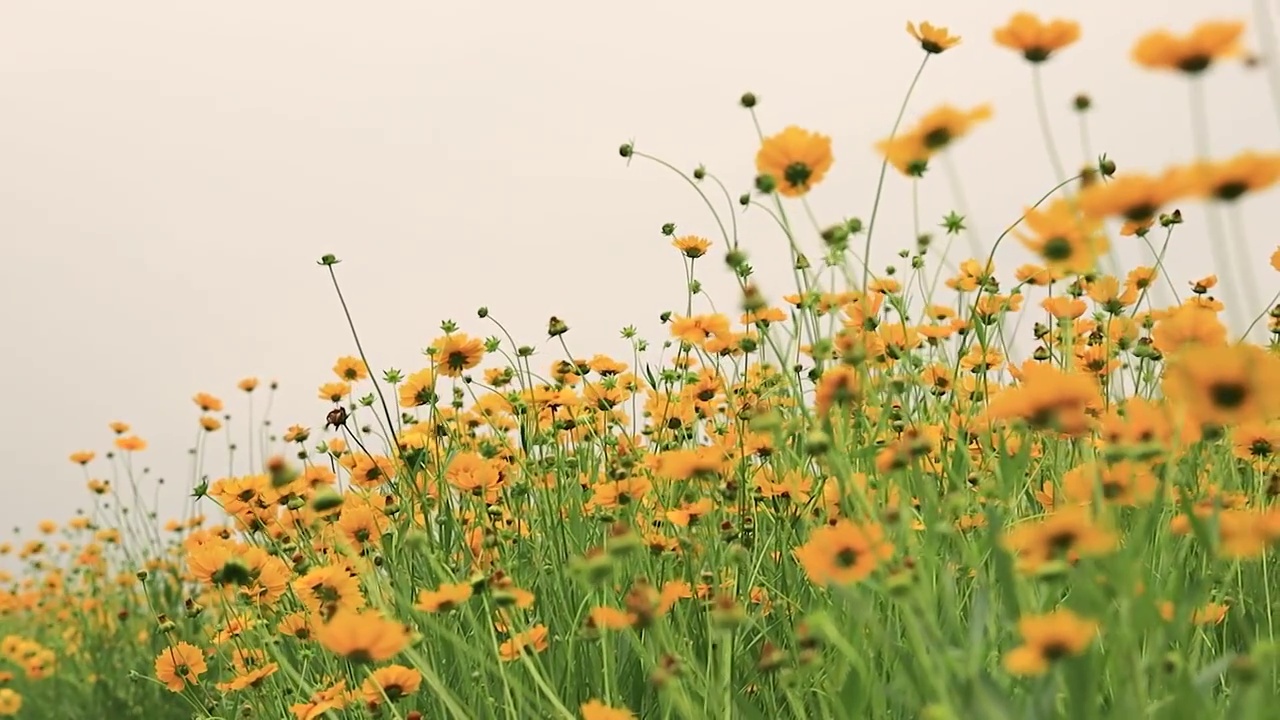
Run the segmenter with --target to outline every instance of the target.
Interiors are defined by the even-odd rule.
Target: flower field
[[[65,523],[45,522],[1,550],[14,562],[0,584],[0,717],[408,720],[846,719],[1274,718],[1280,688],[1280,248],[1274,228],[1239,229],[1242,203],[1277,203],[1280,151],[1267,147],[1220,158],[1207,151],[1204,87],[1221,63],[1280,63],[1247,52],[1244,23],[1215,20],[1133,39],[1130,61],[1187,86],[1188,106],[1165,116],[1189,132],[1188,152],[1162,168],[1132,169],[1106,155],[1072,168],[1048,131],[1040,69],[1071,50],[1083,30],[1073,21],[1018,13],[984,39],[960,38],[928,22],[908,22],[902,41],[920,46],[920,66],[881,142],[879,186],[860,217],[818,219],[808,202],[841,167],[823,131],[771,121],[782,110],[747,92],[738,101],[758,132],[752,187],[731,189],[707,167],[684,170],[631,141],[616,150],[628,173],[660,172],[706,200],[700,235],[668,223],[659,231],[686,271],[646,289],[671,304],[657,341],[625,327],[630,354],[614,358],[577,345],[570,317],[551,317],[541,338],[515,338],[486,307],[461,322],[446,319],[408,370],[374,366],[336,256],[319,257],[316,279],[332,285],[352,347],[318,383],[314,415],[277,422],[267,411],[277,384],[246,377],[224,393],[196,392],[188,411],[199,425],[182,513],[169,517],[155,507],[142,465],[148,442],[122,421],[69,456],[88,497],[86,510]],[[948,148],[1001,122],[995,106],[908,108],[917,80],[975,41],[994,42],[1029,73],[1057,186],[1031,188],[1002,233],[978,236],[961,211],[913,220],[917,236],[905,243],[876,231],[882,188],[892,182],[925,192]],[[736,217],[766,215],[789,252],[794,286],[775,296],[760,287]],[[1183,225],[1206,228],[1217,276],[1171,277],[1164,263]],[[736,296],[710,298],[699,280],[716,272],[736,279]],[[236,445],[222,438],[247,407],[255,441]],[[249,459],[257,474],[222,476],[230,454]],[[1143,265],[1120,266],[1119,242],[1145,252]],[[898,252],[893,267],[863,262],[887,243]],[[1012,267],[1004,257],[1018,247],[1036,261]],[[1084,94],[1073,101],[1081,124],[1093,109]]]

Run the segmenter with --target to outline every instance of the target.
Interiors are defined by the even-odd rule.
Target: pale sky
[[[69,451],[96,448],[95,477],[107,477],[108,421],[127,420],[152,446],[138,460],[169,481],[168,509],[189,483],[187,450],[197,434],[194,392],[214,392],[243,418],[239,377],[279,378],[274,424],[322,426],[326,405],[314,396],[336,358],[354,349],[319,256],[333,252],[374,369],[416,370],[445,317],[477,336],[495,332],[474,314],[484,304],[524,343],[542,344],[548,315],[569,322],[568,346],[579,356],[625,351],[618,329],[632,323],[659,340],[658,313],[682,306],[682,263],[658,229],[666,221],[716,242],[700,276],[723,310],[738,311],[716,226],[696,195],[675,175],[638,161],[627,167],[616,148],[627,140],[688,170],[703,162],[737,194],[749,188],[757,139],[737,97],[753,90],[767,134],[793,123],[834,136],[835,165],[811,201],[824,224],[848,215],[869,216],[879,162],[871,145],[887,134],[922,52],[902,28],[908,19],[947,25],[964,38],[959,47],[931,60],[906,115],[908,123],[939,103],[993,103],[996,117],[958,145],[951,156],[963,180],[971,224],[989,240],[1054,184],[1035,116],[1029,65],[991,41],[991,31],[1019,9],[1080,20],[1084,38],[1043,66],[1058,147],[1072,168],[1084,162],[1070,99],[1081,90],[1092,95],[1091,145],[1124,168],[1150,170],[1192,159],[1185,79],[1136,69],[1127,58],[1136,37],[1162,25],[1180,32],[1209,17],[1246,19],[1267,2],[1176,0],[821,2],[733,0],[526,3],[269,1],[5,0],[0,6],[0,323],[6,336],[1,366],[11,387],[0,421],[0,451],[8,495],[0,507],[0,527],[66,517],[89,501]],[[1280,147],[1280,128],[1263,73],[1230,62],[1207,75],[1213,155]],[[789,291],[784,238],[756,212],[739,219],[762,289],[773,299]],[[910,185],[890,171],[873,256],[880,267],[912,240]],[[1203,221],[1188,209],[1168,267],[1179,285],[1213,270]],[[1261,290],[1275,292],[1277,276],[1264,266],[1278,236],[1266,224],[1275,191],[1244,206],[1251,256]],[[922,220],[928,227],[956,206],[940,163],[921,186]],[[1116,238],[1128,265],[1150,257],[1133,239]],[[1015,251],[996,257],[1005,278],[1027,256]],[[548,345],[535,364],[543,370],[560,356]]]

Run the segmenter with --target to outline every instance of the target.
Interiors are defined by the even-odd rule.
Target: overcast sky
[[[1125,168],[1155,170],[1191,158],[1186,81],[1133,68],[1127,54],[1140,33],[1162,26],[1181,31],[1210,16],[1252,19],[1249,0],[1021,2],[766,2],[751,0],[660,0],[637,4],[580,0],[568,2],[99,1],[5,0],[0,10],[0,313],[5,341],[0,367],[11,388],[0,421],[0,451],[7,491],[0,526],[68,516],[88,500],[69,451],[110,447],[109,420],[128,420],[152,445],[138,460],[183,489],[198,412],[188,398],[199,390],[220,394],[242,416],[245,398],[233,386],[243,375],[281,380],[275,423],[321,426],[326,406],[314,396],[336,357],[354,350],[319,255],[332,252],[374,367],[418,370],[442,319],[453,318],[474,335],[494,332],[474,314],[484,304],[523,342],[541,343],[550,314],[566,319],[575,355],[624,351],[617,331],[629,323],[658,338],[657,314],[682,305],[681,261],[657,230],[667,221],[717,242],[701,278],[724,308],[737,309],[715,224],[695,194],[677,177],[646,163],[624,164],[616,147],[627,140],[688,170],[703,162],[737,193],[749,187],[757,144],[748,115],[735,104],[742,91],[755,91],[766,133],[793,123],[833,136],[836,162],[811,202],[824,222],[869,214],[879,164],[871,145],[887,133],[922,52],[902,29],[908,18],[949,25],[964,43],[930,62],[906,116],[911,120],[938,103],[994,103],[995,118],[957,146],[951,158],[964,180],[971,225],[990,238],[1054,183],[1037,127],[1027,63],[991,41],[991,31],[1020,8],[1080,20],[1084,38],[1043,67],[1057,142],[1071,167],[1085,160],[1069,99],[1082,90],[1093,96],[1092,145]],[[1231,62],[1207,75],[1214,155],[1280,147],[1280,129],[1263,73]],[[744,218],[743,238],[770,298],[788,292],[784,240],[757,215]],[[890,173],[874,257],[881,266],[912,238],[909,184]],[[1169,265],[1179,284],[1213,270],[1200,219],[1190,212]],[[1278,238],[1264,211],[1274,194],[1248,202],[1245,219],[1259,286],[1274,293],[1277,276],[1263,267]],[[956,206],[940,164],[921,186],[922,217],[929,226]],[[1141,245],[1120,240],[1130,265],[1145,256]],[[1026,257],[1014,251],[996,261],[1006,273]],[[536,363],[542,369],[558,358],[549,346]],[[105,478],[101,456],[90,469]]]

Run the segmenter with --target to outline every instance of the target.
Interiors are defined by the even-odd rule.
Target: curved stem
[[[862,286],[864,291],[869,281],[869,268],[871,244],[883,190],[889,160],[886,154],[880,169],[873,204],[868,223],[864,245],[864,272]],[[910,84],[901,104],[889,137],[891,141],[896,135],[902,121],[906,108],[931,55],[927,51]]]

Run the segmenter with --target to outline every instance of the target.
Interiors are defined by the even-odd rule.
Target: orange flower
[[[117,437],[114,443],[118,449],[129,452],[133,452],[145,450],[147,446],[147,442],[142,438],[136,435]]]
[[[1020,12],[1014,15],[1006,25],[994,31],[993,36],[996,43],[1005,47],[1021,52],[1029,62],[1038,63],[1046,61],[1054,53],[1076,42],[1080,36],[1080,25],[1074,21],[1055,19],[1047,23],[1042,21],[1032,13]]]
[[[392,664],[374,671],[361,687],[363,698],[371,707],[376,707],[386,699],[393,702],[403,697],[417,692],[421,683],[421,675],[417,670],[401,665]]]
[[[402,624],[384,618],[381,614],[374,612],[359,613],[347,611],[338,613],[328,622],[318,628],[316,633],[317,639],[324,648],[353,662],[366,662],[387,660],[402,651],[409,644],[409,635]]]
[[[514,635],[499,645],[499,655],[503,661],[513,661],[519,658],[522,652],[539,653],[546,650],[549,645],[549,632],[545,625],[539,624],[523,632]]]
[[[189,685],[197,685],[199,676],[207,671],[207,665],[202,650],[186,642],[180,642],[163,650],[157,656],[154,664],[155,676],[173,692],[181,692]]]
[[[463,333],[453,333],[437,339],[432,343],[430,350],[436,361],[436,369],[445,376],[454,377],[460,376],[464,370],[471,369],[480,363],[485,353],[484,343],[479,339],[473,338]]]
[[[860,581],[868,577],[885,560],[892,556],[893,547],[884,537],[883,529],[875,524],[860,526],[843,518],[832,525],[825,525],[813,531],[805,544],[793,552],[811,580],[817,585],[838,584],[842,585]]]
[[[367,366],[361,358],[350,356],[339,357],[333,368],[333,372],[342,380],[348,382],[354,382],[366,379],[369,375]]]
[[[907,32],[920,43],[921,47],[928,53],[939,54],[959,44],[961,40],[958,36],[951,36],[947,27],[937,27],[926,21],[920,23],[918,30],[914,22],[908,22],[906,26]]]
[[[1098,631],[1098,625],[1095,621],[1080,617],[1067,608],[1040,615],[1025,616],[1019,620],[1018,626],[1024,643],[1006,655],[1004,665],[1009,672],[1016,675],[1041,675],[1048,671],[1051,662],[1062,657],[1080,655],[1091,645]]]
[[[635,720],[636,715],[626,708],[617,708],[606,705],[602,701],[594,699],[580,705],[583,720]]]
[[[801,197],[821,181],[833,163],[830,137],[808,131],[796,126],[789,126],[781,132],[765,139],[755,158],[758,175],[770,177],[782,195],[790,197]]]
[[[1135,62],[1146,68],[1176,70],[1191,74],[1203,72],[1215,61],[1241,54],[1240,38],[1244,29],[1244,23],[1236,21],[1207,21],[1196,26],[1189,34],[1179,35],[1163,30],[1151,32],[1139,39],[1131,52]]]
[[[69,458],[73,463],[85,465],[94,459],[95,455],[94,451],[77,451],[70,454]],[[1277,257],[1280,257],[1280,251],[1277,252]]]

